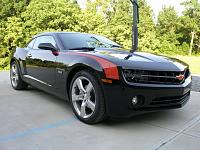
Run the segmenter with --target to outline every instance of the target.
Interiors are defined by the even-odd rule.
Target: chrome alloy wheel
[[[19,79],[19,74],[18,73],[17,66],[14,62],[11,67],[10,73],[11,72],[10,74],[11,82],[14,87],[17,87]]]
[[[72,102],[74,108],[77,114],[81,117],[85,119],[89,118],[94,112],[95,110],[96,99],[95,95],[95,91],[93,86],[91,82],[88,78],[81,76],[79,76],[74,82],[72,86],[72,90],[71,94]]]

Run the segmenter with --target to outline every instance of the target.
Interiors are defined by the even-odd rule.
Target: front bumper
[[[103,85],[104,93],[106,104],[106,108],[107,114],[111,117],[118,118],[129,117],[140,114],[148,112],[161,110],[170,109],[180,108],[185,105],[188,101],[190,97],[191,83],[191,77],[188,77],[183,84],[179,85],[149,84],[131,84],[131,85],[123,82],[113,83],[112,85],[106,84]],[[134,96],[136,96],[140,98],[141,103],[135,106],[132,104],[132,100]]]

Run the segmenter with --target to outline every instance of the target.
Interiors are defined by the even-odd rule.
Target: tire
[[[12,87],[16,90],[23,90],[27,88],[28,84],[24,82],[21,78],[19,68],[16,62],[15,61],[11,63],[10,70],[10,79]]]
[[[71,105],[74,113],[79,120],[85,123],[89,124],[93,124],[98,123],[102,121],[106,118],[105,107],[104,98],[102,90],[98,82],[98,81],[92,73],[86,70],[84,70],[79,72],[74,76],[70,85],[70,93],[69,91]]]

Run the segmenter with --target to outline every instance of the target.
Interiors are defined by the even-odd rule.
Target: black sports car
[[[189,99],[191,86],[191,77],[188,65],[178,60],[162,56],[153,55],[148,53],[138,52],[131,53],[112,41],[102,36],[90,34],[71,32],[51,32],[37,35],[29,42],[25,48],[17,48],[10,62],[10,76],[12,87],[17,90],[25,89],[29,84],[33,86],[62,98],[70,101],[75,115],[83,122],[91,124],[99,122],[108,117],[116,118],[120,117],[129,117],[134,115],[148,112],[182,107]]]

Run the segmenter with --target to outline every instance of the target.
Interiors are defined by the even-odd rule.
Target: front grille
[[[180,103],[187,97],[190,95],[190,92],[186,93],[185,95],[179,96],[164,97],[157,98],[153,99],[151,103],[149,104],[155,106],[155,105],[158,106],[156,105],[162,106],[167,105],[171,105],[175,104]]]
[[[156,98],[151,101],[151,103],[146,106],[137,108],[133,108],[136,110],[141,111],[139,110],[144,111],[144,110],[147,111],[159,110],[166,109],[170,109],[179,108],[181,107],[188,101],[190,96],[190,92],[189,92],[184,95],[180,96],[164,97]]]
[[[139,70],[123,70],[123,73],[124,77],[127,82],[139,83],[143,83],[160,84],[182,84],[185,80],[190,74],[189,69],[185,69],[187,70],[174,72],[172,71],[157,71]],[[183,79],[177,78],[183,75],[184,77]]]

